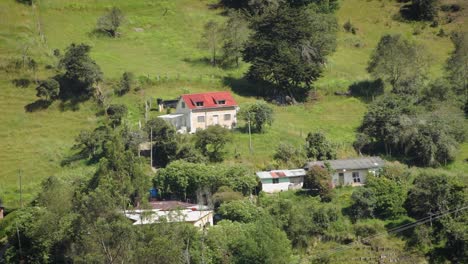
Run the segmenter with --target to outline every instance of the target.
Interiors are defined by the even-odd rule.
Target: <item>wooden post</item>
[[[19,176],[19,180],[20,194],[20,207],[23,208],[22,193],[22,172],[20,168],[18,171]]]
[[[152,127],[150,130],[150,164],[152,170],[153,167],[153,150],[152,135]]]
[[[253,151],[252,146],[251,130],[250,117],[250,113],[248,113],[248,124],[249,140],[249,148],[251,155]]]

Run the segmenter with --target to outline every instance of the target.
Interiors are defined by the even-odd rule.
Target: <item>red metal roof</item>
[[[286,177],[286,174],[283,172],[273,171],[271,173],[270,171],[270,175],[273,177],[271,178],[279,178]]]
[[[193,109],[215,108],[220,107],[228,107],[237,106],[237,103],[229,92],[207,92],[209,93],[190,94],[186,94],[182,95],[182,98],[188,107],[188,108]],[[225,101],[224,104],[220,104],[219,101]],[[202,106],[197,106],[197,102],[202,104]]]

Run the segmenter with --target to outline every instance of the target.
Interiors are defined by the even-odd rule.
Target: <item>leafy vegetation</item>
[[[466,109],[466,80],[462,66],[465,60],[465,34],[451,34],[454,50],[446,34],[435,35],[443,29],[448,34],[465,21],[446,22],[440,18],[434,29],[421,24],[396,21],[392,17],[403,4],[356,1],[327,1],[222,1],[224,5],[241,9],[224,17],[226,9],[216,7],[217,1],[82,1],[75,3],[52,1],[35,1],[33,7],[9,1],[0,3],[4,18],[0,24],[4,36],[0,53],[2,123],[0,148],[5,150],[0,156],[1,177],[0,196],[7,207],[7,218],[0,223],[0,235],[7,234],[10,246],[4,256],[8,262],[24,262],[237,263],[343,262],[366,255],[377,258],[381,247],[410,262],[437,261],[466,262],[466,212],[462,211],[436,218],[398,236],[388,235],[396,225],[417,221],[427,210],[434,214],[466,205],[464,177],[445,170],[466,172],[464,132],[466,121],[459,109]],[[352,148],[354,132],[365,116],[355,146],[359,153],[386,153],[407,163],[425,166],[441,166],[443,170],[397,168],[387,169],[362,189],[341,188],[327,191],[328,202],[300,193],[285,192],[274,196],[256,195],[253,171],[267,167],[273,155],[288,168],[302,162],[304,139],[307,131],[321,131],[334,142],[322,141],[334,158],[358,155]],[[210,142],[195,149],[195,137],[177,135],[172,127],[156,117],[159,113],[149,106],[155,97],[174,98],[182,93],[203,92],[207,90],[232,89],[238,103],[255,103],[253,96],[270,95],[278,103],[294,103],[288,90],[301,104],[282,106],[266,103],[268,115],[275,122],[264,121],[252,136],[252,150],[248,147],[249,137],[242,129],[247,125],[245,119],[239,117],[241,130],[227,133],[233,140],[220,147],[224,163],[210,164],[221,159],[210,152],[214,149]],[[245,28],[260,21],[274,22],[276,12],[281,14],[280,27],[289,19],[312,17],[307,23],[317,29],[313,44],[333,44],[336,30],[336,52],[322,54],[311,81],[296,76],[285,86],[269,82],[268,77],[255,84],[243,77],[252,64],[241,58],[244,45],[250,43],[258,30]],[[145,202],[151,179],[166,195],[215,205],[226,219],[204,233],[183,224],[160,223],[157,228],[150,226],[133,227],[119,212]],[[424,81],[417,84],[401,82],[395,91],[383,91],[382,81],[391,83],[386,74],[366,71],[371,52],[384,34],[402,35],[395,43],[411,57],[415,47],[427,46],[431,61],[424,69]],[[225,43],[218,43],[215,59],[220,67],[212,67],[205,59],[212,51],[198,49],[198,43],[208,20],[218,24]],[[110,10],[110,6],[119,6],[127,19],[115,29],[114,38],[103,38],[93,33],[98,17]],[[302,58],[297,52],[303,38],[294,38],[289,30],[278,31],[283,38],[273,42],[288,44],[285,60],[293,65]],[[150,162],[139,156],[140,144],[153,140],[153,166],[160,167],[155,175],[149,168]],[[390,56],[384,62],[379,55],[378,65],[397,59],[395,65],[413,74],[415,61]],[[334,92],[346,90],[352,83],[351,93],[362,98],[332,96]],[[18,178],[22,176],[23,209],[15,209],[19,204]],[[352,21],[355,35],[339,29],[346,21]],[[56,80],[60,88],[58,95],[55,83],[42,86],[39,80]],[[318,187],[326,187],[323,177],[315,181]],[[45,180],[40,187],[36,184],[49,175],[56,175]],[[67,100],[82,100],[70,107]],[[287,5],[287,10],[277,11],[281,5]],[[280,77],[288,78],[293,71],[289,71]],[[31,82],[41,87],[36,92]]]

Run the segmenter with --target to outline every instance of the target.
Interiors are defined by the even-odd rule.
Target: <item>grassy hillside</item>
[[[203,26],[209,20],[224,21],[221,10],[209,8],[216,0],[140,0],[136,1],[110,0],[88,0],[76,1],[42,0],[34,8],[17,3],[12,0],[0,1],[0,113],[0,195],[8,206],[18,206],[18,170],[22,171],[25,200],[31,199],[41,179],[53,174],[70,176],[88,173],[93,169],[80,164],[69,167],[60,167],[59,162],[69,154],[74,138],[80,130],[94,128],[102,117],[97,116],[94,102],[90,101],[80,105],[77,111],[62,110],[58,101],[47,109],[33,112],[26,112],[24,107],[36,101],[34,83],[25,88],[14,87],[12,80],[20,78],[34,79],[34,72],[24,70],[6,72],[12,59],[19,59],[24,51],[39,63],[37,74],[39,79],[54,75],[53,70],[45,70],[46,65],[53,65],[57,63],[52,51],[57,48],[62,50],[72,42],[83,42],[92,45],[92,56],[101,67],[107,80],[115,80],[125,71],[132,71],[138,76],[146,76],[158,82],[144,86],[142,90],[112,99],[112,103],[125,103],[130,108],[129,125],[136,127],[139,120],[143,120],[143,101],[149,97],[173,98],[182,93],[216,90],[231,90],[230,82],[223,81],[223,77],[229,76],[235,79],[241,77],[249,65],[244,64],[238,69],[226,70],[212,67],[206,63],[207,52],[199,49],[198,45]],[[279,141],[288,141],[298,146],[303,144],[303,139],[309,131],[322,130],[338,145],[341,158],[356,155],[350,146],[354,136],[354,131],[359,124],[366,109],[366,103],[359,99],[333,96],[333,91],[346,90],[349,84],[369,77],[365,69],[370,53],[383,33],[400,33],[428,47],[434,65],[432,71],[434,76],[440,76],[443,64],[452,48],[449,39],[435,36],[440,29],[427,26],[417,35],[413,35],[416,29],[421,29],[424,24],[399,22],[392,19],[401,4],[391,1],[346,0],[341,2],[341,7],[337,14],[340,26],[349,20],[358,28],[357,34],[345,33],[342,29],[338,34],[338,49],[330,58],[323,77],[316,83],[322,96],[320,100],[300,105],[285,107],[275,107],[276,123],[263,134],[253,135],[254,153],[250,153],[248,147],[248,136],[239,132],[234,133],[234,142],[229,148],[228,162],[235,162],[234,153],[240,153],[238,161],[260,169],[268,164]],[[114,5],[122,9],[127,17],[119,38],[111,39],[99,36],[93,33],[97,18]],[[468,171],[468,164],[462,160],[468,157],[468,145],[464,144],[459,160],[449,168]],[[446,32],[467,25],[465,19],[458,19],[454,23],[442,26]],[[234,95],[240,103],[256,100],[252,97]]]

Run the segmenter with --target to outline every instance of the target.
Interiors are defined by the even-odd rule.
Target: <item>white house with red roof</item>
[[[237,113],[239,109],[238,105],[232,96],[229,92],[207,92],[209,93],[189,94],[185,94],[181,96],[177,105],[175,113],[159,116],[161,118],[169,122],[175,126],[178,132],[185,133],[194,133],[198,130],[205,129],[209,126],[216,125],[220,125],[229,129],[235,127],[237,123]]]

